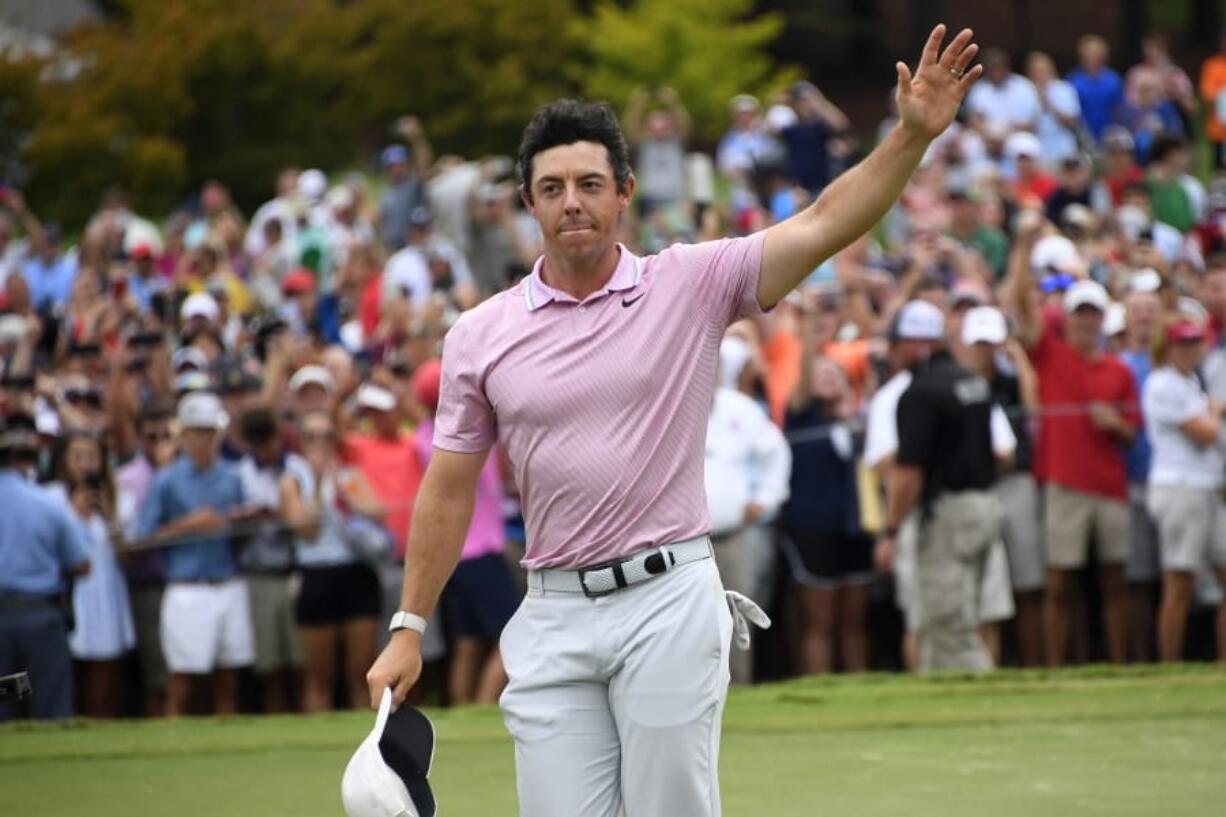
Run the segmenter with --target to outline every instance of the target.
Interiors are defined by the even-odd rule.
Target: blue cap
[[[386,146],[381,153],[380,162],[383,167],[387,167],[393,165],[407,162],[408,158],[408,151],[403,145],[397,144]]]
[[[1058,272],[1052,272],[1043,277],[1040,283],[1040,291],[1046,294],[1065,291],[1077,280],[1072,276],[1066,273]]]

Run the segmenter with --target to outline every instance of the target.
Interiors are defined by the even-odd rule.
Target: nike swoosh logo
[[[623,299],[622,304],[623,307],[629,307],[631,306],[645,296],[645,292],[638,295],[631,299]]]

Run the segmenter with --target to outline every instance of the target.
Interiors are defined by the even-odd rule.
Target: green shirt
[[[1154,218],[1158,221],[1168,224],[1184,233],[1194,228],[1196,221],[1190,200],[1183,187],[1177,179],[1162,182],[1151,176],[1146,181],[1151,201]]]
[[[996,228],[980,223],[968,238],[951,232],[950,236],[967,248],[975,250],[980,253],[995,276],[999,277],[1003,275],[1005,271],[1009,250],[1009,241],[1004,232]]]

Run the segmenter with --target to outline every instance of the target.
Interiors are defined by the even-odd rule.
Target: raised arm
[[[850,121],[843,111],[827,98],[820,90],[815,88],[813,92],[818,114],[830,129],[838,133],[848,130],[850,126]]]
[[[1018,323],[1018,338],[1024,347],[1029,348],[1038,342],[1042,335],[1043,325],[1037,302],[1037,289],[1035,277],[1030,268],[1031,252],[1042,228],[1042,218],[1036,213],[1025,213],[1020,220],[1017,239],[1014,244],[1009,257],[1006,279],[1001,292],[1001,303],[1007,313],[1011,314]]]
[[[648,90],[642,86],[638,86],[631,92],[622,116],[621,125],[627,140],[631,143],[636,143],[641,139],[643,130],[643,121],[648,103],[650,98]]]
[[[791,411],[798,413],[804,410],[812,400],[812,372],[818,340],[816,329],[817,322],[810,304],[805,305],[800,317],[798,331],[801,350],[800,364],[797,382],[789,398],[789,407]]]
[[[313,507],[302,494],[298,481],[289,473],[282,475],[279,485],[280,512],[285,524],[304,540],[313,541],[318,537],[321,529],[321,519]]]
[[[424,180],[430,177],[432,170],[434,157],[432,148],[420,119],[415,116],[406,116],[400,118],[396,123],[397,132],[407,140],[411,148],[412,161],[420,178]]]
[[[672,116],[676,127],[678,136],[683,140],[688,139],[691,131],[692,124],[690,115],[675,89],[666,86],[659,91],[658,98]]]
[[[939,24],[930,35],[914,75],[903,62],[897,63],[899,123],[864,161],[834,181],[810,207],[767,231],[757,295],[761,305],[768,307],[778,302],[822,262],[872,228],[895,202],[921,159],[929,143],[948,127],[972,83],[982,74],[982,66],[969,67],[979,47],[971,42],[972,32],[965,28],[942,52],[939,48],[947,30]]]

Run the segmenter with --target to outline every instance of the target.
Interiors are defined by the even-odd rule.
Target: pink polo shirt
[[[701,535],[709,530],[703,478],[705,433],[715,387],[719,345],[726,327],[739,318],[761,312],[756,298],[764,233],[748,237],[672,247],[654,256],[636,257],[622,246],[620,260],[607,286],[581,302],[544,284],[539,260],[531,276],[461,316],[446,338],[434,446],[448,451],[479,452],[498,442],[507,451],[521,496],[527,533],[526,568],[578,568],[629,555],[644,549]]]

